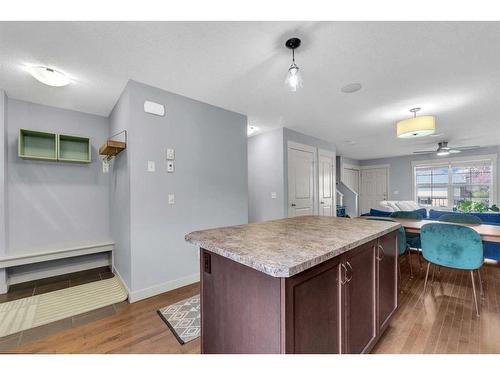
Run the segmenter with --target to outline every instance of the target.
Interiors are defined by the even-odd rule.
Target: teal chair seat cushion
[[[422,253],[425,259],[432,263],[442,266],[459,269],[472,270],[480,268],[484,262],[483,245],[479,234],[471,228],[459,225],[439,223],[430,223],[422,226],[421,231],[421,245]]]

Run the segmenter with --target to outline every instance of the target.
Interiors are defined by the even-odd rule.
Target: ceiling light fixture
[[[417,116],[417,112],[421,110],[421,108],[414,108],[409,110],[414,114],[414,117],[397,122],[397,138],[413,138],[426,136],[435,133],[436,129],[435,118],[434,116]]]
[[[285,83],[291,92],[296,92],[298,88],[302,88],[303,83],[299,67],[296,65],[295,60],[294,52],[296,48],[298,48],[301,44],[301,40],[298,38],[291,38],[286,41],[285,46],[292,50],[292,63],[288,70],[287,77],[286,75]]]
[[[65,74],[55,69],[44,66],[28,66],[28,71],[34,78],[43,83],[50,86],[59,87],[66,86],[71,82],[69,77]]]

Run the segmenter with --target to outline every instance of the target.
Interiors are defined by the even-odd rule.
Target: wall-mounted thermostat
[[[165,109],[164,105],[157,103],[149,101],[145,101],[144,104],[144,112],[160,116],[164,116],[165,114]]]

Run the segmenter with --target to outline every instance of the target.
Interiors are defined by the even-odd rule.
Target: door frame
[[[387,199],[385,200],[389,200],[390,186],[390,164],[377,164],[379,165],[360,166],[359,169],[360,173],[359,184],[359,200],[358,211],[361,211],[362,194],[361,195],[363,181],[362,180],[362,171],[364,170],[375,169],[386,169],[386,177],[387,195]],[[357,213],[360,214],[360,212]]]
[[[334,152],[327,150],[318,148],[318,165],[317,163],[318,171],[318,177],[317,175],[318,183],[318,215],[319,213],[319,158],[322,156],[330,158],[332,161],[332,178],[331,182],[332,200],[332,217],[336,217],[337,210],[336,201],[336,163],[336,155]]]
[[[318,170],[317,172],[318,166],[318,152],[316,147],[311,146],[292,141],[287,141],[286,166],[286,191],[287,191],[285,204],[286,206],[286,218],[290,217],[290,211],[289,188],[289,178],[288,174],[289,168],[289,153],[290,149],[313,153],[313,215],[318,215]]]

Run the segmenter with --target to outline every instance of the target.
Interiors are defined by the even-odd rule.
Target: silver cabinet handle
[[[348,260],[346,263],[350,270],[350,276],[347,280],[346,278],[346,283],[350,282],[352,279],[353,268],[352,267],[350,263],[349,262]]]
[[[384,255],[384,250],[383,246],[379,244],[377,247],[378,249],[377,259],[378,261],[382,261],[382,258],[383,260],[385,253]]]
[[[343,285],[345,285],[347,281],[347,269],[344,263],[341,263],[341,267],[343,268],[344,272],[344,281],[342,278],[342,271],[340,274],[340,283]]]

